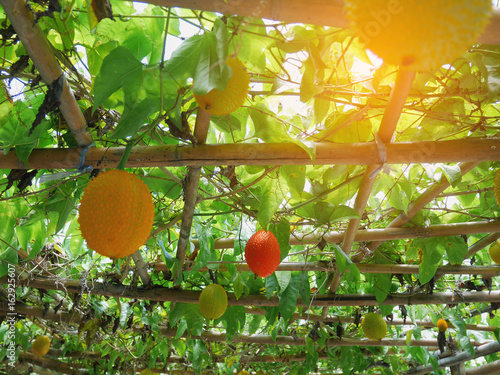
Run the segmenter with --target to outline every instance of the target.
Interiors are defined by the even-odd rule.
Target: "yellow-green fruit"
[[[139,375],[154,375],[154,374],[151,370],[147,369],[145,369],[141,371]]]
[[[228,304],[228,300],[226,292],[222,286],[218,284],[211,284],[204,288],[200,295],[199,300],[199,306],[201,313],[205,318],[210,319],[217,319],[221,317],[225,312],[227,308]]]
[[[45,356],[48,352],[50,348],[50,341],[49,337],[45,335],[42,335],[38,337],[37,338],[32,345],[32,350],[33,354],[40,356]]]
[[[372,340],[380,340],[386,336],[387,330],[387,325],[385,321],[382,316],[376,313],[367,313],[361,322],[361,327],[366,337]]]
[[[475,43],[487,24],[492,7],[491,0],[429,0],[425,1],[405,0],[345,0],[345,6],[346,14],[351,26],[369,49],[388,63],[398,65],[412,71],[432,71],[444,64],[451,63]]]
[[[239,372],[238,375],[249,375],[249,372],[245,370],[243,370]]]
[[[500,265],[500,242],[497,241],[490,245],[489,252],[491,258],[496,264]]]
[[[438,320],[437,325],[439,331],[442,332],[446,332],[448,328],[448,326],[447,322],[443,319],[442,318]]]
[[[238,58],[230,57],[226,60],[226,64],[230,66],[232,70],[232,75],[227,84],[226,88],[221,91],[215,89],[204,95],[193,94],[198,105],[213,115],[219,116],[229,114],[242,106],[247,95],[250,81],[249,75],[244,66]]]
[[[500,168],[496,173],[496,175],[494,181],[494,195],[498,206],[500,207]]]
[[[114,259],[125,257],[137,251],[147,240],[153,227],[154,215],[154,204],[148,187],[140,178],[133,174],[122,170],[109,170],[90,181],[84,191],[79,210],[78,220],[82,236],[86,241],[89,248],[104,256]]]

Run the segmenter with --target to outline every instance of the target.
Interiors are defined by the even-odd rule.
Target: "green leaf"
[[[354,281],[354,282],[359,280],[360,274],[359,270],[356,266],[338,245],[333,245],[335,254],[336,263],[339,269],[340,274],[346,273],[346,279],[349,281]]]
[[[193,92],[199,95],[203,95],[209,92],[213,89],[224,90],[232,74],[231,68],[225,63],[227,58],[228,35],[226,25],[218,19],[214,22],[214,30],[211,32],[206,32],[203,36],[203,45],[196,68],[193,79]]]
[[[185,319],[188,328],[191,334],[196,335],[201,335],[205,319],[201,314],[198,304],[182,303],[176,302],[170,312],[169,317],[170,326],[173,327],[183,318]]]
[[[306,166],[301,165],[295,166],[286,165],[280,167],[280,175],[286,182],[289,187],[295,191],[299,196],[303,194],[306,178]]]
[[[119,306],[120,308],[120,325],[122,329],[125,329],[127,321],[128,318],[131,311],[130,305],[129,304],[125,302],[121,302]]]
[[[290,224],[288,221],[284,219],[277,223],[271,223],[269,226],[269,230],[274,234],[278,241],[280,248],[280,260],[282,260],[288,255],[290,247],[290,235],[291,231]]]
[[[100,106],[116,91],[126,86],[132,88],[132,90],[138,90],[142,79],[142,73],[144,65],[135,57],[129,49],[119,46],[110,52],[103,60],[99,73],[96,78],[93,89],[94,97],[94,101],[93,110],[95,110]]]
[[[297,301],[300,291],[302,287],[302,272],[292,272],[290,280],[287,287],[279,296],[279,311],[285,320],[292,318],[296,308]]]
[[[441,244],[444,248],[446,252],[448,261],[452,265],[460,265],[466,257],[468,253],[468,248],[467,244],[461,236],[453,236],[451,237],[442,237],[441,240],[442,240]]]
[[[424,284],[430,281],[434,276],[436,272],[438,267],[441,263],[443,258],[444,253],[444,249],[440,244],[439,239],[433,238],[428,238],[424,239],[417,239],[412,242],[411,247],[415,247],[417,252],[421,252],[422,256],[422,261],[419,267],[419,279],[421,284]]]
[[[277,273],[275,272],[265,279],[265,289],[266,297],[269,299],[277,289],[279,284],[278,281],[277,277]]]
[[[222,318],[224,323],[225,329],[226,327],[227,340],[230,341],[241,331],[242,331],[245,324],[246,318],[246,312],[244,306],[228,306],[226,311]]]
[[[3,277],[8,274],[10,269],[9,265],[17,265],[18,263],[18,255],[16,249],[11,247],[9,247],[1,253],[0,254],[0,278]]]
[[[377,302],[380,304],[384,301],[389,293],[390,289],[392,285],[391,281],[392,275],[390,274],[375,274],[374,277],[374,291]]]
[[[194,226],[196,234],[199,240],[200,249],[196,258],[196,262],[191,272],[195,272],[207,264],[206,263],[210,260],[211,255],[214,250],[214,239],[211,232],[210,228],[206,226],[203,226],[199,223],[195,222]]]
[[[450,309],[446,310],[446,315],[457,331],[460,335],[465,336],[467,336],[467,332],[465,322],[455,309]]]
[[[457,185],[461,180],[462,176],[462,172],[460,167],[458,164],[452,165],[443,164],[439,164],[440,169],[443,171],[450,184],[452,187],[456,187]]]
[[[277,271],[276,273],[275,271],[277,281],[280,288],[281,293],[282,292],[286,290],[289,284],[291,277],[291,271]]]
[[[280,190],[276,179],[268,179],[264,185],[261,193],[259,209],[257,216],[258,222],[263,229],[267,229],[270,220],[278,208],[281,203],[283,199],[283,195]]]
[[[241,296],[243,294],[244,288],[244,284],[240,274],[238,274],[236,279],[234,283],[234,294],[237,301]]]

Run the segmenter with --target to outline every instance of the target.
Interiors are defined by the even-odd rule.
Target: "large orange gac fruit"
[[[250,81],[249,75],[241,61],[234,57],[230,57],[226,60],[226,64],[230,66],[232,70],[232,75],[227,84],[226,88],[222,91],[215,89],[204,95],[193,94],[198,105],[213,115],[219,116],[229,114],[242,106],[247,95]]]
[[[217,319],[224,315],[228,305],[228,300],[227,293],[221,285],[217,284],[211,284],[204,288],[199,297],[199,305],[200,311],[205,318],[210,319]]]
[[[350,20],[350,25],[358,34],[368,49],[375,53],[387,63],[399,65],[409,70],[418,71],[432,71],[444,64],[451,63],[455,59],[463,54],[475,43],[487,24],[492,6],[491,0],[428,0],[424,1],[404,0],[345,0],[346,17]]]
[[[245,246],[245,258],[250,270],[258,276],[264,278],[270,276],[277,268],[280,263],[280,258],[281,254],[279,244],[273,233],[265,230],[260,230],[252,235]]]
[[[45,356],[48,352],[50,348],[50,339],[47,335],[42,335],[38,337],[35,340],[32,345],[32,353],[38,356]]]
[[[154,204],[149,190],[145,183],[135,175],[121,170],[109,170],[101,174],[90,182],[84,191],[79,210],[79,216],[78,220],[83,238],[86,240],[89,248],[104,256],[114,259],[125,257],[137,251],[146,241],[152,229],[154,217]]]

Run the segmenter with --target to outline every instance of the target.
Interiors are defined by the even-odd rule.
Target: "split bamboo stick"
[[[159,146],[138,146],[132,148],[126,167],[151,167],[166,166],[179,167],[183,166],[198,167],[204,166],[241,165],[372,165],[380,163],[377,146],[374,142],[340,144],[327,142],[315,143],[316,157],[313,163],[306,151],[294,143],[261,143],[206,145],[180,147],[171,145]],[[469,138],[457,140],[407,143],[403,142],[387,144],[387,164],[438,163],[500,161],[499,138]],[[73,169],[77,167],[81,149],[34,149],[28,160],[31,169]],[[109,148],[89,148],[86,157],[86,164],[98,168],[116,168],[125,151],[125,147],[113,147]],[[12,151],[5,155],[0,153],[0,169],[28,169]]]
[[[133,298],[142,300],[157,301],[168,301],[184,303],[198,303],[200,291],[183,290],[161,287],[136,287],[124,285],[93,282],[88,284],[88,289],[82,290],[79,280],[70,280],[48,279],[39,277],[23,281],[21,285],[48,290],[63,290],[67,292],[90,294],[111,297]],[[454,304],[482,302],[480,303],[500,302],[500,290],[490,292],[462,292],[458,294],[451,292],[442,292],[430,294],[390,294],[381,305],[389,305]],[[301,299],[297,299],[297,307],[324,306],[379,306],[374,294],[361,294],[357,295],[347,294],[328,294],[326,295],[316,295],[307,304]],[[265,295],[250,295],[236,299],[233,293],[228,293],[228,304],[244,306],[279,306],[279,300],[277,296],[272,296],[268,299]],[[0,281],[5,284],[4,276]]]

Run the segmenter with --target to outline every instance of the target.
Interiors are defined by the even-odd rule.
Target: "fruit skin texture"
[[[145,183],[136,175],[120,170],[110,170],[100,174],[88,184],[84,191],[79,210],[78,220],[83,238],[87,241],[88,247],[100,254],[113,259],[125,257],[137,251],[146,241],[152,229],[154,217],[154,204],[149,190]]]
[[[380,340],[386,336],[387,330],[387,325],[385,321],[382,316],[376,313],[369,313],[365,315],[361,324],[361,327],[366,337],[372,340]]]
[[[40,356],[45,356],[48,352],[50,348],[50,339],[47,335],[42,335],[38,337],[37,338],[32,345],[32,350],[33,354]]]
[[[221,91],[215,89],[204,95],[193,94],[198,105],[213,115],[219,116],[229,114],[242,106],[247,95],[250,81],[249,75],[241,61],[234,57],[230,57],[226,60],[226,64],[230,66],[232,70],[232,75],[227,84],[226,88]]]
[[[494,195],[498,206],[500,207],[500,168],[496,173],[496,175],[494,181]]]
[[[367,47],[387,63],[399,65],[409,70],[418,71],[431,71],[437,69],[444,64],[449,63],[466,52],[469,47],[475,43],[487,24],[489,15],[492,8],[491,0],[431,0],[425,1],[403,0],[345,0],[345,6],[346,14],[351,26]]]
[[[264,278],[269,276],[276,271],[277,268],[280,263],[280,258],[281,254],[279,244],[273,233],[265,230],[260,230],[252,235],[245,246],[245,258],[250,270],[258,276]]]
[[[491,258],[496,264],[500,265],[500,242],[497,241],[490,245],[489,252]]]
[[[139,375],[154,375],[154,374],[151,370],[147,369],[145,369],[141,371]]]
[[[443,319],[442,318],[438,320],[437,325],[439,331],[442,332],[446,332],[448,328],[448,326],[447,322]]]
[[[224,315],[228,305],[228,301],[227,294],[223,287],[218,284],[211,284],[204,288],[199,297],[199,306],[201,313],[205,318],[210,319],[217,319]]]

